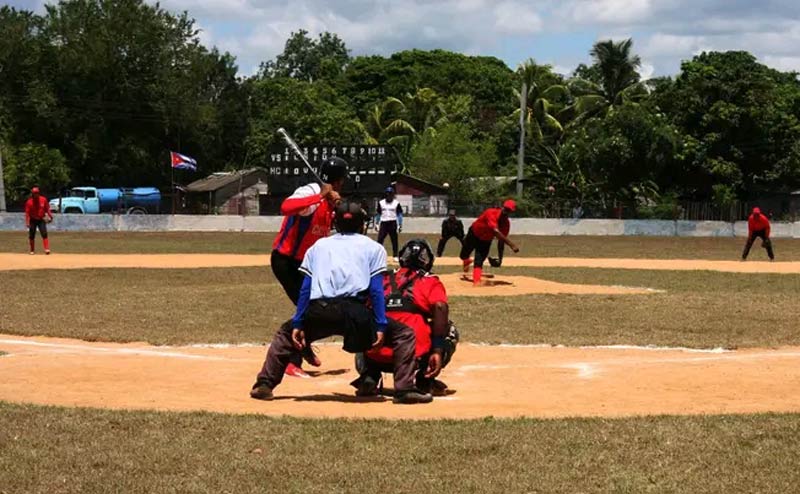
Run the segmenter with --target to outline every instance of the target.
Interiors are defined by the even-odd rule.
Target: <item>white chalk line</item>
[[[196,355],[177,352],[156,350],[128,348],[113,348],[74,344],[65,344],[49,343],[24,340],[0,339],[0,344],[47,349],[49,353],[69,353],[74,352],[79,354],[86,353],[95,353],[142,356],[170,358],[193,360],[220,361],[243,360],[233,358],[217,356]]]

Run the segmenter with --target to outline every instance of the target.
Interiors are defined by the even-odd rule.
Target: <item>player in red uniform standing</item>
[[[415,334],[415,357],[419,363],[415,381],[417,389],[424,393],[445,394],[447,386],[436,378],[455,352],[459,334],[449,320],[449,308],[446,290],[439,278],[431,274],[434,261],[434,253],[428,242],[422,239],[415,239],[408,242],[400,249],[399,256],[400,269],[395,272],[389,272],[384,275],[384,289],[387,317],[413,329]],[[356,356],[356,366],[360,376],[352,383],[358,396],[374,396],[379,394],[382,387],[382,372],[393,372],[393,350],[385,346]]]
[[[775,258],[770,238],[771,228],[769,219],[761,212],[760,208],[755,207],[748,219],[748,238],[742,256],[742,261],[746,260],[749,254],[751,248],[756,239],[760,237],[762,240],[762,245],[767,251],[768,257],[772,262]]]
[[[493,239],[498,238],[498,260],[495,266],[499,267],[502,263],[505,245],[509,246],[513,252],[518,253],[519,249],[514,242],[509,239],[510,225],[509,215],[516,211],[516,202],[510,199],[504,202],[502,208],[489,208],[472,224],[463,243],[460,257],[463,262],[464,273],[468,272],[469,265],[473,263],[473,284],[477,286],[481,282],[483,263],[488,257]],[[474,251],[474,262],[470,257]]]
[[[35,238],[37,227],[41,235],[46,255],[50,254],[49,240],[46,224],[54,219],[47,199],[41,194],[38,187],[33,187],[31,191],[31,197],[25,202],[25,222],[28,229],[30,254],[35,255]]]
[[[335,206],[341,199],[339,194],[348,176],[348,165],[346,161],[337,157],[325,159],[320,168],[320,175],[325,183],[321,185],[313,183],[300,187],[281,204],[281,212],[284,216],[281,228],[274,242],[271,257],[271,267],[275,276],[292,302],[296,306],[299,299],[304,276],[299,270],[306,252],[314,243],[330,234]],[[321,362],[309,346],[304,349],[303,356],[312,366],[320,366]],[[295,357],[286,371],[291,375],[304,375],[301,369],[302,360]]]

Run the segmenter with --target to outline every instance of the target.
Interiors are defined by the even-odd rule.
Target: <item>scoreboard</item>
[[[350,177],[342,193],[369,196],[380,195],[391,182],[393,174],[397,172],[398,161],[393,148],[388,145],[316,145],[299,147],[306,156],[313,167],[318,174],[321,162],[331,157],[338,157],[347,161],[349,165]],[[314,177],[306,167],[302,160],[289,147],[277,146],[270,149],[267,166],[269,193],[273,196],[288,196],[298,187],[315,181]]]

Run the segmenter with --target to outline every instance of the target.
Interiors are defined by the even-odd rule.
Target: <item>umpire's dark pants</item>
[[[29,230],[29,240],[34,240],[35,238],[37,227],[43,240],[48,238],[47,223],[42,219],[30,219]]]
[[[302,262],[290,257],[282,254],[273,249],[270,262],[273,273],[294,305],[297,306],[304,276],[299,270]],[[298,367],[302,367],[302,359],[300,354],[294,356],[290,362]],[[309,359],[313,359],[313,351],[309,345],[304,351],[304,355]]]
[[[335,335],[344,336],[344,349],[350,353],[365,352],[374,340],[375,329],[373,312],[362,299],[329,299],[327,300],[315,300],[311,302],[304,318],[304,329],[306,344],[310,345],[314,341]],[[411,328],[390,319],[385,336],[385,344],[391,346],[394,354],[394,375],[395,389],[401,391],[414,390],[415,360],[415,335]],[[283,324],[274,337],[269,347],[265,361],[257,377],[256,386],[263,385],[273,389],[282,381],[285,370],[292,358],[300,353],[294,346],[291,337],[293,328],[291,320]]]
[[[742,255],[742,259],[746,259],[748,256],[751,248],[753,244],[757,238],[762,238],[763,246],[766,248],[768,256],[773,261],[775,257],[771,242],[771,240],[767,237],[766,230],[759,230],[751,233],[748,238]]]
[[[474,234],[472,228],[470,228],[463,242],[460,257],[464,261],[468,260],[474,251],[474,259],[473,266],[482,268],[485,261],[489,255],[492,241],[486,241],[478,239]]]
[[[387,234],[390,238],[392,246],[392,257],[398,257],[398,225],[397,221],[385,221],[380,223],[377,242],[383,245]]]
[[[463,249],[464,237],[461,235],[448,235],[440,238],[437,248],[437,252],[436,257],[442,257],[447,243],[449,239],[453,238],[457,238]]]

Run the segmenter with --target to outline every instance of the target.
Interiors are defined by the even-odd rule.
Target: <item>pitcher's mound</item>
[[[439,277],[447,288],[448,295],[455,296],[515,296],[531,294],[587,294],[618,295],[650,294],[659,292],[653,289],[615,286],[569,284],[522,276],[494,276],[482,280],[481,285],[476,287],[472,284],[472,278],[458,273],[439,275]]]

